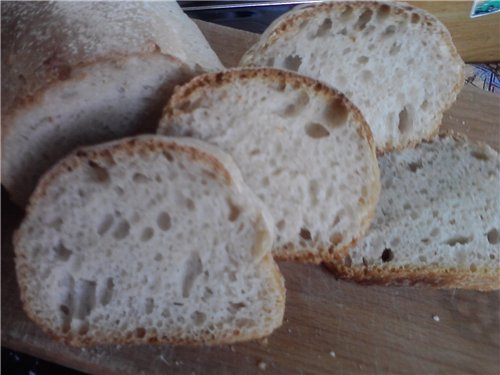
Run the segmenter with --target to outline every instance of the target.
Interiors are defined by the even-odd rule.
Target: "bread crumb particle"
[[[333,351],[331,351],[330,354],[331,357],[336,358],[336,353]]]
[[[259,369],[263,371],[265,371],[267,367],[267,363],[262,361],[259,361],[258,364]]]
[[[440,317],[437,315],[433,315],[433,317],[432,317],[434,321],[439,322],[440,321]]]
[[[288,329],[288,333],[292,333],[292,329]]]

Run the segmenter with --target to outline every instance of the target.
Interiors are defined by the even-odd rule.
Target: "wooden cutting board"
[[[41,332],[23,313],[15,277],[11,239],[13,229],[17,227],[23,215],[6,198],[2,190],[2,270],[1,277],[2,307],[2,345],[83,371],[98,374],[255,374],[259,373],[280,374],[370,374],[378,373],[449,374],[494,374],[500,372],[500,292],[483,293],[470,291],[399,287],[368,287],[335,280],[329,272],[320,266],[279,263],[286,280],[287,301],[284,325],[268,338],[267,343],[255,342],[208,348],[186,348],[165,346],[103,347],[88,349],[75,349],[57,343]],[[500,99],[492,95],[467,86],[444,118],[443,127],[463,132],[473,138],[487,142],[500,150]],[[256,35],[205,23],[199,23],[217,52],[228,66],[233,66],[249,45],[255,41]]]

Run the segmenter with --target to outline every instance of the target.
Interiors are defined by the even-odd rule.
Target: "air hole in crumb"
[[[192,316],[193,321],[196,326],[201,326],[206,320],[206,314],[202,312],[198,311],[195,311]]]
[[[195,204],[193,200],[189,198],[187,198],[186,201],[186,206],[189,210],[193,211],[195,208]]]
[[[345,6],[345,7],[341,14],[340,13],[340,18],[342,21],[346,21],[351,17],[353,10],[354,9],[350,6]]]
[[[299,232],[300,237],[306,240],[311,240],[311,235],[310,231],[306,228],[301,228],[300,233]]]
[[[192,288],[195,280],[203,271],[203,267],[200,256],[197,252],[193,252],[187,260],[185,264],[184,270],[184,274],[182,286],[182,296],[185,298],[189,297]]]
[[[142,327],[140,327],[135,330],[135,336],[140,339],[144,338],[146,334],[146,330]]]
[[[412,162],[408,164],[408,167],[411,172],[415,172],[419,169],[423,168],[423,164],[421,160],[420,160],[416,162]]]
[[[412,13],[411,19],[411,23],[415,24],[419,22],[420,20],[420,15],[416,13]]]
[[[157,224],[160,229],[164,231],[168,231],[171,227],[171,219],[168,213],[163,211],[158,216],[157,220]]]
[[[479,160],[486,161],[488,161],[490,158],[486,153],[477,151],[472,151],[471,154],[471,156]]]
[[[282,116],[287,117],[295,116],[303,110],[305,106],[309,103],[310,99],[309,95],[305,91],[301,90],[298,95],[294,102],[288,105],[284,110]]]
[[[394,256],[394,255],[391,249],[389,248],[385,248],[382,253],[381,258],[384,263],[393,260]]]
[[[258,149],[254,149],[250,152],[250,156],[251,154],[252,156],[260,154],[262,152]]]
[[[409,131],[410,129],[409,115],[407,110],[406,107],[400,111],[399,116],[398,128],[401,134],[403,134]]]
[[[87,163],[91,168],[90,172],[91,180],[98,183],[107,183],[111,180],[110,179],[109,173],[107,169],[100,166],[95,162],[91,160]]]
[[[297,72],[302,64],[302,60],[300,56],[294,55],[291,55],[287,56],[284,62],[284,68],[293,71]]]
[[[305,126],[305,131],[308,136],[315,139],[324,138],[329,136],[330,134],[328,130],[322,125],[318,123],[310,123]]]
[[[361,64],[366,64],[369,60],[370,59],[366,56],[360,56],[357,58],[357,62]]]
[[[153,228],[149,227],[145,227],[141,235],[141,241],[145,242],[150,240],[153,236],[154,235],[154,231]]]
[[[347,121],[349,111],[346,106],[343,100],[338,98],[329,103],[331,104],[326,108],[324,116],[327,121],[328,125],[332,127],[338,127],[344,125]]]
[[[241,208],[236,205],[229,199],[227,199],[227,203],[229,208],[229,221],[233,222],[237,220],[241,212]]]
[[[276,225],[277,228],[280,232],[284,230],[285,226],[285,220],[283,219],[279,221],[278,221]]]
[[[471,242],[472,238],[463,236],[458,236],[448,239],[446,242],[447,245],[452,246],[452,247],[457,245],[458,244],[464,245],[470,242]]]
[[[60,305],[60,311],[61,311],[63,315],[68,316],[69,316],[70,312],[70,310],[68,306],[64,305]]]
[[[434,237],[438,235],[439,233],[439,228],[435,228],[431,231],[430,236]]]
[[[494,254],[490,254],[489,257],[489,258],[493,260],[494,258],[495,260],[495,255]]]
[[[162,260],[163,260],[163,255],[159,253],[158,253],[154,256],[154,260],[158,262]]]
[[[349,47],[348,47],[346,48],[342,51],[343,56],[344,55],[346,55],[350,53],[351,52],[351,48]]]
[[[401,49],[401,43],[394,42],[390,48],[389,51],[389,55],[391,55],[392,56],[397,54]]]
[[[424,100],[420,106],[420,107],[422,110],[426,110],[428,107],[428,101],[426,100]]]
[[[422,255],[420,256],[419,257],[419,261],[423,262],[427,262],[427,260],[426,256]]]
[[[493,245],[495,245],[499,243],[500,242],[500,238],[498,230],[496,228],[492,228],[487,234],[487,238],[489,243]]]
[[[112,278],[107,278],[105,282],[104,283],[100,283],[97,287],[96,292],[97,299],[100,304],[104,306],[108,304],[111,300],[113,295],[114,283]]]
[[[172,154],[168,153],[170,152],[164,151],[163,154],[166,159],[170,162],[173,162],[174,158],[173,158]]]
[[[395,34],[396,30],[396,26],[394,25],[389,25],[384,31],[382,35],[384,37],[388,37],[394,34]]]
[[[154,308],[154,299],[152,298],[146,298],[145,305],[145,313],[147,314],[151,314],[153,312]]]
[[[358,20],[354,26],[354,28],[359,30],[363,30],[369,22],[371,20],[373,12],[371,9],[367,9],[359,16]]]
[[[270,181],[269,177],[265,176],[267,177],[264,177],[262,181],[262,185],[265,187],[270,185]]]
[[[145,183],[149,181],[149,178],[143,174],[141,173],[134,173],[134,174],[132,178],[135,183]]]
[[[267,66],[271,66],[271,68],[274,64],[274,58],[270,57],[272,58],[268,58],[265,65]]]
[[[127,220],[122,220],[117,226],[114,231],[113,233],[113,237],[118,240],[123,239],[128,236],[130,229],[130,225]]]
[[[321,25],[319,27],[314,37],[321,37],[327,34],[328,32],[332,27],[332,20],[329,18],[325,18]]]
[[[380,20],[384,20],[385,19],[389,16],[390,12],[390,6],[386,4],[382,4],[378,9],[377,12],[377,16]]]
[[[60,242],[54,249],[54,251],[56,255],[56,259],[62,261],[67,261],[72,254],[72,251],[68,249],[64,246],[62,242]]]
[[[476,272],[477,270],[477,266],[475,264],[471,264],[469,268],[471,272]]]
[[[244,303],[230,303],[228,308],[226,309],[230,311],[228,312],[235,313],[240,310],[248,306]]]
[[[411,209],[411,205],[409,203],[405,203],[403,206],[404,211],[405,210],[409,210]]]
[[[114,216],[108,213],[102,219],[98,227],[97,231],[100,236],[104,235],[111,227],[114,221]]]

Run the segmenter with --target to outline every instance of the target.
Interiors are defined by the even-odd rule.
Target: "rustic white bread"
[[[2,182],[17,205],[24,206],[38,179],[44,171],[77,146],[97,143],[139,133],[152,132],[161,114],[161,107],[170,95],[174,86],[187,81],[198,73],[221,69],[222,65],[195,24],[184,14],[176,2],[4,2],[2,6]]]
[[[283,279],[271,255],[272,224],[262,204],[244,183],[237,168],[228,155],[198,140],[146,135],[81,149],[61,161],[43,176],[30,201],[25,218],[15,236],[16,270],[25,312],[48,333],[72,345],[116,343],[182,343],[205,344],[226,343],[262,337],[269,334],[282,323],[285,295]]]
[[[335,1],[295,10],[280,17],[267,29],[258,42],[241,58],[241,66],[268,66],[287,69],[318,79],[342,91],[362,112],[371,128],[378,152],[382,152],[413,145],[436,134],[444,111],[453,103],[464,82],[464,65],[445,26],[433,16],[424,11],[402,3],[350,2],[339,2]]]
[[[433,286],[487,290],[500,288],[500,203],[499,186],[500,161],[498,153],[486,145],[476,144],[459,137],[446,136],[420,145],[416,148],[387,154],[380,158],[382,190],[378,207],[370,231],[343,261],[330,264],[331,269],[340,277],[364,283],[399,284],[428,284]]]
[[[312,79],[276,69],[234,69],[222,72],[203,75],[176,89],[164,112],[159,129],[160,133],[199,138],[219,146],[233,156],[247,183],[269,208],[274,220],[276,235],[273,253],[277,259],[291,259],[316,262],[329,259],[336,253],[343,254],[366,231],[375,208],[380,189],[379,172],[371,133],[360,112],[340,93]]]

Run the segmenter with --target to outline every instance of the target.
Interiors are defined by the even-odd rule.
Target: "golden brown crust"
[[[430,266],[428,267],[410,267],[396,268],[372,266],[347,267],[343,264],[343,260],[337,260],[324,264],[337,278],[368,285],[396,285],[417,286],[422,285],[440,288],[457,288],[484,291],[495,290],[500,289],[500,270],[497,268],[495,272],[488,270],[479,269],[474,272],[467,270],[451,270],[444,268]]]
[[[184,103],[189,103],[189,99],[199,91],[208,87],[212,88],[241,81],[258,79],[268,82],[273,82],[277,87],[284,86],[285,83],[312,91],[314,95],[326,97],[328,101],[340,102],[356,120],[359,125],[356,130],[359,136],[367,141],[374,163],[373,169],[377,174],[374,178],[375,185],[371,187],[371,195],[369,200],[364,203],[367,208],[368,216],[362,221],[362,229],[358,236],[363,236],[368,228],[374,214],[380,191],[380,186],[374,139],[370,128],[359,109],[347,99],[345,95],[331,87],[317,80],[288,71],[272,68],[234,68],[215,73],[208,73],[196,77],[186,84],[177,88],[164,109],[162,119],[160,123],[160,128],[167,129],[173,117],[179,112],[183,111]],[[353,247],[357,239],[353,239],[350,244],[339,247],[336,243],[320,244],[310,243],[304,246],[297,246],[291,243],[284,247],[272,249],[275,259],[319,264],[323,261],[329,261],[335,253],[346,255],[349,249]]]

